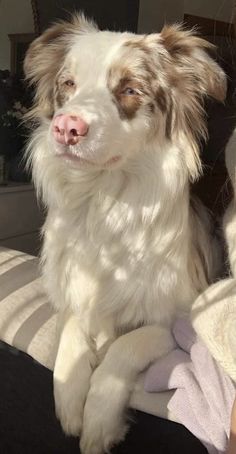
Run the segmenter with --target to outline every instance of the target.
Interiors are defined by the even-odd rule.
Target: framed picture
[[[33,15],[34,25],[34,30],[37,35],[41,34],[40,33],[40,29],[41,29],[40,25],[39,12],[38,4],[38,0],[31,0],[31,6]]]
[[[37,34],[35,33],[23,33],[21,34],[9,34],[8,36],[10,40],[11,46],[10,54],[11,58],[11,74],[19,76],[20,78],[23,77],[23,63],[24,57],[30,43],[36,38]]]

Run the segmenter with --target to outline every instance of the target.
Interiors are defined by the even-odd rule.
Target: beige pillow
[[[22,252],[0,248],[0,339],[22,351],[27,353],[41,364],[49,369],[53,370],[55,358],[54,344],[56,329],[56,320],[57,316],[53,311],[44,293],[41,279],[39,276],[38,259]],[[174,416],[170,414],[167,408],[168,403],[173,394],[172,392],[158,393],[148,393],[143,390],[143,373],[138,378],[130,403],[130,407],[161,417],[175,420]]]

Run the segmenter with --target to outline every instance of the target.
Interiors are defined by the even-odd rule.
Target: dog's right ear
[[[35,95],[35,106],[30,115],[31,117],[36,118],[46,117],[49,118],[53,115],[53,86],[55,78],[64,61],[72,36],[80,35],[85,33],[94,32],[98,30],[97,26],[92,22],[87,20],[84,15],[74,15],[71,22],[62,21],[55,24],[48,29],[31,43],[25,57],[24,67],[25,76],[30,85],[34,85],[36,90]]]

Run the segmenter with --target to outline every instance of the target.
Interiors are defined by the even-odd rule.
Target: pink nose
[[[73,145],[77,144],[81,136],[85,136],[87,134],[89,127],[87,123],[83,119],[78,116],[71,115],[67,114],[61,114],[54,117],[52,130],[55,140],[59,143],[66,145]]]

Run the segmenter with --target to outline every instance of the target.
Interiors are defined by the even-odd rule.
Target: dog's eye
[[[75,82],[71,79],[67,80],[63,83],[67,86],[70,87],[74,87],[75,86]]]
[[[126,87],[122,92],[122,94],[127,95],[135,95],[139,94],[139,92],[131,87]]]

